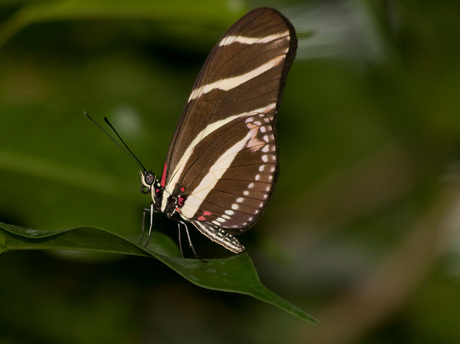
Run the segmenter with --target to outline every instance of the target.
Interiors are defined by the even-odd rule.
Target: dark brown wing
[[[180,120],[169,149],[162,178],[164,188],[162,209],[164,212],[171,196],[180,196],[180,216],[195,225],[203,234],[234,252],[239,252],[244,249],[230,234],[239,234],[252,226],[263,212],[270,198],[278,172],[278,156],[275,126],[277,112],[288,71],[294,59],[297,45],[294,29],[287,19],[274,9],[260,8],[245,15],[228,30],[212,50],[198,77]]]
[[[267,105],[276,104],[266,115],[272,119],[274,125],[276,112],[279,106],[279,102],[289,69],[294,59],[297,43],[294,29],[288,20],[275,10],[268,8],[260,8],[250,12],[235,23],[222,37],[210,53],[197,79],[174,134],[166,159],[166,170],[163,175],[166,184],[176,183],[178,179],[174,180],[174,175],[180,167],[181,160],[194,143],[202,136],[205,129],[217,121],[259,109],[264,109]],[[232,80],[236,82],[245,81],[236,87],[229,88]],[[252,42],[246,44],[242,38],[253,38]],[[251,73],[257,76],[251,77]]]

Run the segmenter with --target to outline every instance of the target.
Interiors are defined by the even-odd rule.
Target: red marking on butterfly
[[[212,215],[212,213],[208,211],[203,211],[203,215],[202,215],[197,218],[199,221],[203,221],[207,220],[206,217],[207,216]]]
[[[161,179],[161,186],[164,187],[165,187],[165,183],[167,168],[167,163],[165,162],[163,171]]]
[[[184,202],[184,198],[183,197],[179,197],[178,200],[178,204],[181,206],[183,206]]]
[[[180,191],[183,192],[185,191],[185,187],[181,186]]]

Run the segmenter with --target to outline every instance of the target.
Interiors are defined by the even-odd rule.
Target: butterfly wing
[[[212,50],[197,79],[179,122],[168,152],[161,181],[165,189],[162,202],[162,211],[166,208],[169,196],[177,194],[181,188],[185,200],[180,210],[183,218],[191,222],[204,234],[221,244],[220,235],[241,233],[253,225],[265,208],[271,195],[278,171],[276,132],[274,127],[281,96],[289,69],[294,59],[297,43],[293,26],[279,12],[268,8],[260,8],[250,12],[234,24],[223,36]]]

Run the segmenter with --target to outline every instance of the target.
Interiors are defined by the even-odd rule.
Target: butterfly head
[[[162,187],[160,182],[153,172],[140,171],[141,187],[141,192],[145,194],[150,193],[153,201],[154,205],[160,205],[161,201],[162,194],[165,187]]]

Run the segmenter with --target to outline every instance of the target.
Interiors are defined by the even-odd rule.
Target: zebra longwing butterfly
[[[150,208],[143,211],[150,214],[149,238],[152,230],[154,213],[163,212],[169,218],[177,221],[180,235],[180,225],[184,224],[191,248],[187,223],[191,223],[204,235],[234,253],[239,253],[245,249],[233,235],[245,232],[259,219],[271,196],[278,173],[278,152],[275,125],[281,97],[289,69],[295,57],[297,42],[293,25],[275,9],[259,8],[248,13],[239,20],[225,33],[212,50],[198,76],[173,136],[160,178],[147,171],[122,140],[128,151],[142,167],[140,174],[142,192],[151,194],[152,200]]]
[[[185,225],[191,223],[208,238],[235,253],[239,253],[245,249],[233,235],[242,233],[254,225],[264,210],[271,196],[278,173],[278,152],[275,125],[281,97],[289,69],[295,57],[297,42],[293,25],[275,9],[259,8],[248,13],[235,23],[222,37],[211,51],[194,85],[171,142],[161,177],[157,178],[152,172],[141,171],[142,192],[151,194],[152,200],[150,210],[150,234],[154,213],[161,212]]]

